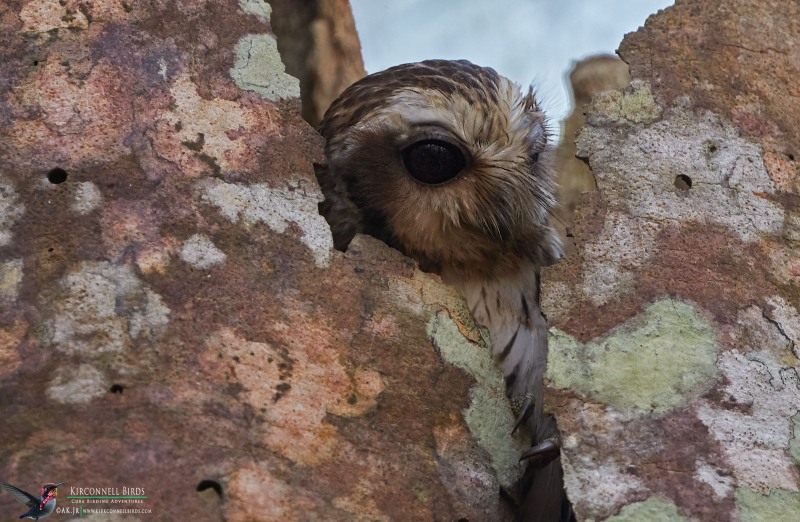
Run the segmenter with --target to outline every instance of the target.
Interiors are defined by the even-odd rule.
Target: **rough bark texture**
[[[577,254],[544,273],[543,305],[552,326],[549,366],[550,400],[563,432],[566,487],[580,520],[796,520],[800,507],[800,435],[798,359],[800,344],[800,185],[796,147],[800,140],[800,110],[797,79],[800,75],[800,3],[767,0],[680,1],[649,19],[645,27],[625,38],[619,53],[630,65],[633,82],[626,90],[599,95],[592,103],[578,141],[578,155],[588,161],[599,188],[579,205],[575,231]]]
[[[316,128],[327,109],[343,90],[366,74],[361,53],[360,43],[348,0],[276,0],[272,2],[275,14],[272,25],[278,40],[278,47],[286,64],[287,72],[300,79],[303,118]]]
[[[499,486],[512,484],[521,470],[516,458],[524,443],[510,438],[513,416],[482,336],[458,296],[378,241],[359,237],[346,255],[333,250],[329,229],[316,210],[321,197],[311,163],[321,160],[321,138],[299,117],[298,81],[285,73],[269,26],[270,6],[257,0],[120,2],[116,0],[44,2],[35,0],[0,3],[0,418],[0,478],[33,492],[45,481],[63,481],[58,506],[76,509],[68,487],[143,487],[151,514],[126,520],[501,520],[508,517],[498,497]],[[22,510],[8,494],[0,494],[0,511],[6,519]]]

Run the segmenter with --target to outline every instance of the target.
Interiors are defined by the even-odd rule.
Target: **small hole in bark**
[[[119,384],[113,384],[110,389],[110,392],[116,394],[122,394],[124,390],[123,386]]]
[[[67,180],[68,174],[66,171],[60,168],[54,168],[47,173],[47,178],[50,183],[55,184],[60,184]]]
[[[33,63],[34,66],[38,66],[39,62],[38,60],[35,60]]]
[[[458,522],[468,522],[470,521],[466,518],[461,518],[456,521]]]
[[[217,481],[211,480],[203,480],[197,485],[196,489],[199,493],[208,489],[213,489],[216,494],[220,497],[222,497],[223,493],[221,485]]]
[[[794,154],[790,154],[792,153],[788,154],[788,159],[793,162],[795,161],[795,157]]]
[[[675,187],[681,190],[689,190],[692,186],[692,180],[688,175],[682,174],[677,176],[676,177],[674,183]]]

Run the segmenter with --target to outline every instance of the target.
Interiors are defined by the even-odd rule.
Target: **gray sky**
[[[375,72],[393,65],[431,58],[467,59],[481,65],[489,66],[524,86],[532,83],[545,109],[553,120],[561,120],[569,110],[569,96],[563,81],[574,60],[602,52],[614,53],[625,34],[642,26],[648,15],[673,4],[672,0],[351,0],[367,72]]]

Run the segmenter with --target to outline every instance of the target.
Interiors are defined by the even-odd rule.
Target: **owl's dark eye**
[[[466,160],[460,149],[451,143],[439,140],[422,140],[411,145],[402,150],[401,154],[404,165],[411,176],[419,182],[430,185],[442,184],[455,178],[466,166]]]

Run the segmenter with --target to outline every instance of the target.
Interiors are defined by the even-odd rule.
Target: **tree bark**
[[[329,228],[316,209],[321,198],[312,163],[322,160],[321,139],[300,117],[298,80],[285,73],[270,26],[270,6],[258,0],[120,2],[116,0],[46,2],[35,0],[0,4],[0,417],[0,477],[31,492],[44,481],[63,482],[57,505],[78,519],[78,508],[150,508],[140,520],[268,520],[509,519],[497,491],[515,481],[522,469],[516,459],[524,443],[510,437],[513,416],[483,337],[457,294],[375,239],[359,238],[345,255],[333,250]],[[76,504],[71,488],[139,488],[147,498],[141,505]],[[19,507],[9,495],[0,495],[0,512],[13,514]]]
[[[753,0],[680,1],[649,19],[643,29],[624,38],[619,54],[630,65],[633,82],[627,89],[596,96],[586,114],[586,124],[577,141],[578,155],[590,164],[598,191],[587,194],[578,208],[574,233],[577,253],[544,273],[543,308],[550,321],[549,396],[563,434],[566,487],[579,519],[670,520],[794,520],[800,507],[798,460],[800,299],[800,179],[796,157],[800,134],[800,110],[796,104],[800,10],[797,3]]]

